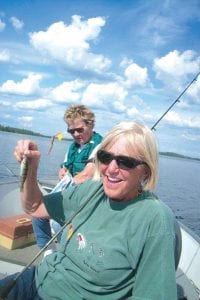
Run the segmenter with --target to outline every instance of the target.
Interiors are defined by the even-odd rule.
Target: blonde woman
[[[106,135],[96,155],[96,170],[94,178],[74,188],[43,197],[37,185],[36,172],[40,155],[36,144],[29,141],[19,142],[14,153],[19,162],[25,154],[30,161],[28,174],[22,195],[22,204],[26,212],[35,217],[51,217],[59,221],[67,221],[86,201],[87,204],[73,219],[65,230],[62,235],[60,247],[57,252],[50,255],[39,265],[26,271],[9,294],[16,300],[22,295],[24,300],[32,297],[34,292],[39,299],[67,299],[72,300],[86,299],[109,300],[124,299],[173,300],[177,299],[175,273],[174,251],[175,237],[174,226],[175,220],[171,210],[151,192],[156,186],[158,174],[158,152],[154,135],[150,129],[142,125],[130,122],[117,125]],[[6,278],[0,285],[4,284],[11,278]],[[23,277],[29,278],[23,285]],[[31,282],[30,278],[35,279]]]

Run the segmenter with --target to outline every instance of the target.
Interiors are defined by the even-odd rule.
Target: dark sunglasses
[[[132,169],[139,165],[145,164],[147,163],[141,160],[138,160],[130,157],[121,155],[117,156],[114,155],[104,150],[100,150],[98,151],[97,152],[97,159],[98,159],[100,163],[108,165],[112,160],[115,160],[119,168],[124,169]]]
[[[84,132],[84,128],[82,127],[78,128],[70,129],[69,128],[67,129],[68,133],[72,134],[72,136],[75,132],[82,133]]]

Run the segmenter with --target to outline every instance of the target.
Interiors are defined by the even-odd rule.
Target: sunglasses
[[[70,129],[68,127],[67,132],[73,135],[75,132],[82,133],[84,132],[84,128],[82,127],[78,128]]]
[[[133,169],[139,165],[146,164],[147,166],[147,163],[141,160],[139,160],[126,156],[121,155],[117,156],[114,155],[104,150],[101,150],[97,151],[97,159],[98,159],[100,163],[108,165],[113,160],[115,160],[119,168],[124,169]]]

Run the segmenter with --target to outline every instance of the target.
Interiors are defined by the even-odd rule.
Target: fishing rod
[[[183,91],[176,99],[163,114],[155,123],[151,128],[151,130],[155,130],[155,128],[157,125],[164,117],[171,109],[177,102],[181,102],[179,100],[182,96],[189,88],[197,79],[200,73],[199,71],[198,73],[195,77],[188,85]]]

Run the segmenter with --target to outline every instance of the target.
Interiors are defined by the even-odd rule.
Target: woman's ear
[[[149,179],[151,175],[151,171],[149,167],[147,166],[145,166],[144,178],[143,179],[144,181],[148,181],[148,179]]]

